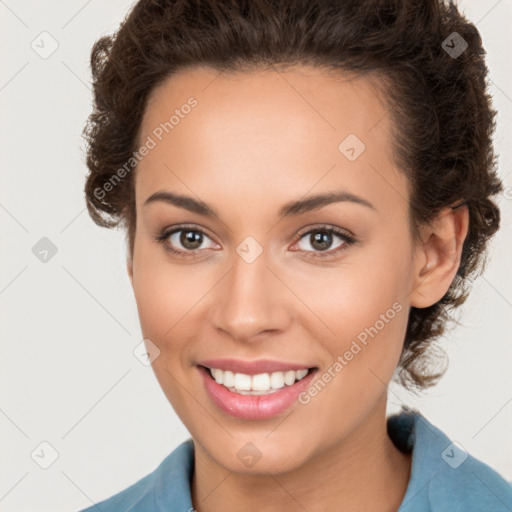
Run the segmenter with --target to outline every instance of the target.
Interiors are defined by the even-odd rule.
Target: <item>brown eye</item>
[[[333,242],[333,237],[331,233],[323,232],[315,232],[314,234],[310,234],[310,242],[312,247],[320,251],[329,249]]]
[[[156,236],[156,241],[162,244],[166,250],[176,256],[191,257],[197,256],[205,249],[218,249],[218,245],[205,233],[202,230],[186,226],[181,226],[173,229],[166,229]]]
[[[183,247],[189,250],[194,250],[200,247],[203,241],[203,234],[199,232],[192,230],[183,230],[178,233],[181,233],[179,240]]]
[[[342,234],[340,234],[328,229],[316,229],[304,234],[298,244],[300,249],[308,252],[317,251],[321,252],[331,249],[335,249],[347,243],[346,237]],[[340,241],[334,246],[336,237]],[[307,248],[307,244],[312,248],[312,250]],[[304,239],[307,243],[303,245]]]
[[[299,239],[291,249],[294,251],[302,252],[304,257],[311,258],[318,261],[323,258],[334,258],[339,257],[354,244],[358,244],[356,238],[350,233],[340,228],[327,225],[320,225],[307,230],[302,230],[299,234]]]

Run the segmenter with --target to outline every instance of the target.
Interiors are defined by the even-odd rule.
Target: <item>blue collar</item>
[[[388,433],[398,447],[405,439],[405,447],[412,450],[413,455],[410,481],[398,512],[415,512],[424,511],[447,512],[474,512],[507,511],[512,510],[512,487],[496,472],[487,465],[467,453],[462,446],[453,441],[416,411],[405,409],[400,414],[388,418]]]

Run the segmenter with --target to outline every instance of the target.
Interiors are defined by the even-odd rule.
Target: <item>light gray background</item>
[[[75,511],[114,494],[153,470],[188,434],[166,400],[152,372],[135,358],[131,351],[142,341],[135,303],[125,268],[123,233],[97,228],[87,215],[82,190],[86,172],[81,135],[91,102],[89,52],[95,39],[115,30],[133,2],[125,1],[0,1],[0,34],[3,61],[0,69],[1,169],[0,221],[2,231],[0,289],[2,343],[0,421],[2,444],[0,476],[0,511]],[[492,92],[499,114],[496,141],[500,171],[508,190],[499,200],[503,215],[502,228],[492,247],[491,261],[483,277],[475,282],[473,295],[463,309],[462,325],[445,339],[452,366],[440,384],[422,397],[414,397],[395,386],[390,393],[390,411],[404,402],[419,408],[425,416],[468,450],[512,481],[512,335],[512,275],[510,271],[512,202],[511,143],[512,83],[510,62],[512,1],[463,0],[460,5],[481,32],[488,55]],[[32,248],[42,237],[48,237],[59,251],[44,264],[32,252]],[[50,49],[50,38],[39,35],[45,30],[58,42],[58,49],[44,60],[31,47],[32,42]],[[49,469],[43,469],[32,459],[49,463],[52,450],[39,444],[46,440],[59,454]]]

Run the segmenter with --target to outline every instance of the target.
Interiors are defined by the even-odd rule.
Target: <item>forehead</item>
[[[370,79],[328,72],[315,67],[297,66],[283,71],[269,69],[224,73],[205,67],[185,69],[167,79],[151,92],[142,122],[139,141],[142,145],[150,137],[155,144],[137,167],[137,203],[159,188],[167,188],[190,194],[190,188],[199,196],[210,196],[212,190],[222,190],[224,194],[251,193],[256,200],[259,194],[268,198],[274,195],[282,203],[283,189],[291,196],[301,196],[314,186],[321,192],[344,183],[355,192],[371,182],[381,188],[388,180],[389,196],[397,195],[397,190],[404,187],[402,174],[398,173],[393,159],[388,108],[378,87]]]
[[[142,125],[142,133],[148,133],[169,118],[174,111],[183,108],[189,98],[194,98],[198,103],[185,123],[190,130],[174,127],[170,134],[176,142],[192,134],[205,142],[211,137],[218,139],[248,136],[262,140],[267,134],[267,142],[277,146],[283,141],[301,136],[315,144],[317,139],[328,137],[320,151],[335,142],[349,130],[365,139],[372,138],[373,142],[382,141],[388,123],[383,119],[388,109],[383,101],[384,96],[376,85],[377,80],[329,71],[307,66],[296,66],[283,71],[265,68],[244,72],[222,72],[206,67],[196,67],[182,70],[167,79],[153,90],[149,96]],[[274,136],[278,128],[286,128],[277,141]],[[373,130],[379,123],[381,129]]]

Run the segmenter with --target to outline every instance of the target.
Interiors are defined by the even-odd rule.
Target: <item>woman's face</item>
[[[156,356],[152,365],[163,391],[196,442],[196,448],[212,462],[232,471],[252,473],[295,470],[316,457],[350,445],[355,453],[369,446],[372,433],[383,429],[386,387],[399,361],[415,279],[415,254],[408,221],[408,188],[406,178],[396,169],[391,150],[390,116],[374,91],[364,79],[348,81],[309,67],[297,67],[284,73],[270,70],[239,74],[222,74],[206,68],[189,69],[170,78],[152,92],[142,124],[140,142],[149,148],[135,172],[137,221],[131,277],[144,338],[151,340],[147,349]],[[227,385],[216,383],[204,367],[214,367]],[[300,381],[290,384],[302,375],[290,371],[315,368]],[[260,394],[246,395],[248,385],[260,389]]]

